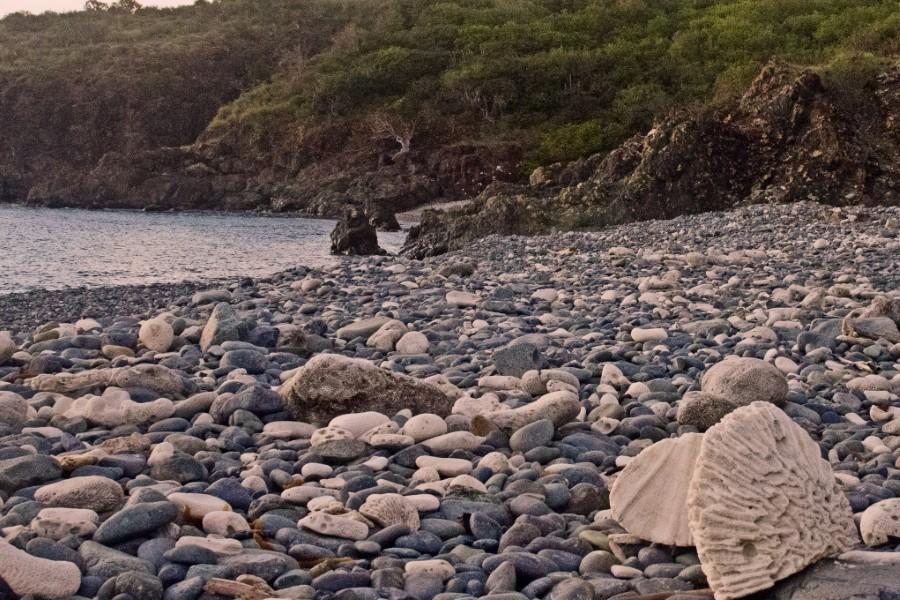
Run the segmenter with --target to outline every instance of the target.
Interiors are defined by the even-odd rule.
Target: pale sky
[[[10,13],[21,11],[37,14],[47,11],[62,12],[81,10],[84,5],[84,0],[0,0],[0,17]],[[138,0],[141,5],[149,7],[168,7],[193,4],[193,0]]]

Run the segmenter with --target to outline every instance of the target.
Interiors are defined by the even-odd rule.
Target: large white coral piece
[[[859,541],[849,504],[839,487],[828,463],[822,459],[817,444],[781,410],[767,402],[754,402],[731,413],[705,433],[689,489],[688,510],[690,526],[703,569],[717,600],[736,599],[767,588],[822,558],[849,549]]]

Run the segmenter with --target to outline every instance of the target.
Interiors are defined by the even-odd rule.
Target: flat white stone
[[[314,512],[299,520],[298,525],[305,528],[321,534],[355,540],[363,540],[367,538],[369,529],[366,525],[361,522],[351,518],[336,516],[321,512]]]

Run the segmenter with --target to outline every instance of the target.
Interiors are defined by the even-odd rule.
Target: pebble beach
[[[807,567],[842,556],[873,567],[867,592],[900,593],[878,569],[900,561],[900,208],[837,208],[805,203],[761,206],[540,237],[488,237],[461,251],[420,261],[397,256],[343,258],[323,267],[294,267],[272,277],[0,295],[0,599],[22,597],[121,600],[266,599],[335,600],[527,600],[779,597],[784,582]]]

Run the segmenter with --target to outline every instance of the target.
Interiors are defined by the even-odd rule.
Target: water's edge
[[[335,220],[284,215],[199,211],[159,213],[119,209],[100,210],[32,208],[0,203],[0,249],[8,251],[0,253],[0,296],[22,292],[75,290],[108,286],[163,284],[198,284],[245,277],[267,277],[298,265],[325,266],[337,259],[329,253],[330,236]],[[398,252],[406,232],[379,233],[380,244],[389,251]]]

